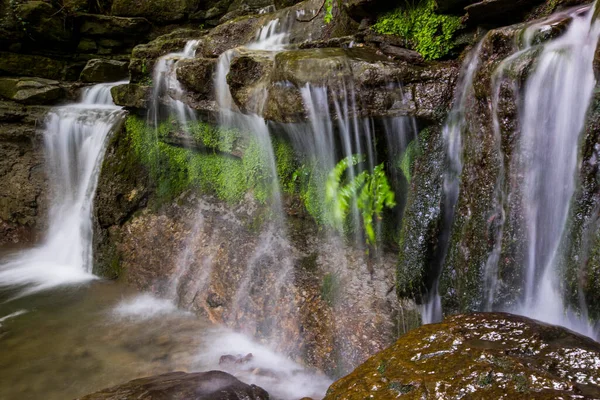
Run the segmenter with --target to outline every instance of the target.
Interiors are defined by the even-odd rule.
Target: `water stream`
[[[523,304],[516,310],[522,314],[551,323],[565,326],[591,336],[595,335],[584,312],[579,318],[564,308],[564,290],[561,286],[561,275],[557,263],[570,206],[576,186],[576,173],[578,169],[579,138],[583,128],[595,85],[593,61],[600,33],[600,23],[592,20],[593,8],[584,15],[575,14],[566,33],[545,45],[537,60],[534,72],[528,78],[524,93],[524,105],[521,113],[522,135],[519,157],[520,166],[524,172],[523,196],[527,234],[526,278]]]
[[[41,243],[33,249],[23,251],[4,258],[0,267],[0,288],[21,288],[21,295],[61,285],[84,282],[95,278],[92,274],[92,205],[100,168],[109,135],[119,124],[125,115],[121,108],[114,105],[110,93],[111,87],[123,82],[111,84],[100,84],[84,90],[80,103],[55,108],[47,115],[44,130],[44,143],[48,175],[52,201],[50,206],[48,228]]]

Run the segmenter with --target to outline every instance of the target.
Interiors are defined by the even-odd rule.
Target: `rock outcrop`
[[[193,400],[269,400],[269,395],[265,390],[257,386],[245,384],[229,374],[219,371],[191,373],[177,372],[133,380],[127,383],[82,397],[80,400],[115,400],[127,398],[134,398],[142,400],[178,399]]]
[[[600,394],[600,346],[597,342],[559,327],[547,325],[522,317],[506,314],[478,314],[452,316],[440,324],[426,325],[403,336],[391,347],[369,359],[352,373],[336,382],[329,389],[325,400],[348,399],[383,399],[398,398],[415,399],[470,398],[548,399],[563,398],[597,398]]]

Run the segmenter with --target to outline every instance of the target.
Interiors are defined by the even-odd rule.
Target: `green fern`
[[[371,174],[365,170],[347,182],[343,180],[346,170],[364,161],[364,155],[353,155],[340,161],[329,174],[326,184],[326,194],[325,199],[332,213],[332,219],[337,227],[342,226],[349,215],[351,205],[355,202],[357,207],[361,214],[366,241],[369,246],[376,246],[377,240],[374,224],[375,218],[380,219],[385,207],[391,208],[396,205],[394,193],[390,186],[384,171],[384,164],[376,166]]]

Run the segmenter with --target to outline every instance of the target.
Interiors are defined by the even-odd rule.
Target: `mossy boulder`
[[[148,43],[135,46],[132,52],[129,67],[130,75],[132,83],[146,82],[151,78],[155,64],[158,58],[170,53],[182,51],[188,41],[201,39],[197,53],[201,54],[204,47],[204,40],[202,37],[207,31],[195,29],[187,29],[181,28],[160,36]]]
[[[336,382],[330,387],[324,400],[385,399],[396,398],[417,399],[462,398],[495,399],[504,397],[515,399],[597,398],[600,394],[600,366],[597,361],[600,357],[600,344],[563,328],[544,324],[527,318],[502,313],[477,314],[453,316],[438,324],[426,325],[405,334],[391,347],[375,355],[349,375]]]
[[[267,392],[258,386],[245,384],[230,374],[218,371],[192,373],[176,372],[150,377],[138,379],[82,397],[80,400],[117,400],[127,398],[133,398],[149,400],[172,399],[205,400],[268,400],[269,396]]]
[[[178,79],[184,86],[188,90],[199,96],[201,99],[208,99],[212,98],[214,87],[213,83],[214,79],[214,74],[217,64],[217,59],[211,58],[200,58],[189,59],[185,59],[178,62],[176,71]]]
[[[51,104],[64,97],[65,93],[64,89],[60,86],[58,81],[44,79],[42,78],[12,78],[4,77],[0,79],[0,96],[10,100],[25,104]]]
[[[128,74],[128,62],[106,59],[91,59],[86,65],[80,75],[80,80],[87,83],[110,82],[115,82],[127,78]]]
[[[130,108],[139,109],[147,108],[150,97],[153,89],[149,86],[145,86],[137,84],[125,84],[123,85],[119,85],[111,88],[111,93],[114,103],[121,106]]]

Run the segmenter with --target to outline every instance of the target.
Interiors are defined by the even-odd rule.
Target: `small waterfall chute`
[[[14,255],[0,265],[0,288],[22,288],[21,295],[62,285],[83,282],[95,278],[92,272],[92,206],[101,166],[109,135],[123,119],[125,112],[113,104],[109,89],[123,82],[109,84],[101,84],[85,89],[80,102],[52,109],[45,119],[44,139],[49,185],[52,200],[50,205],[48,229],[41,244],[34,248]]]

